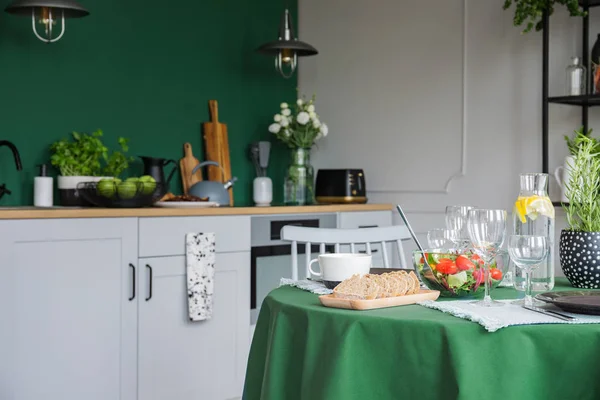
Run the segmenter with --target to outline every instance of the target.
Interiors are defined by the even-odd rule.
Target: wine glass
[[[428,231],[427,237],[428,243],[430,248],[434,249],[449,250],[454,249],[457,245],[459,236],[458,231],[446,229],[436,228]]]
[[[458,250],[462,252],[468,248],[471,242],[469,236],[466,225],[469,211],[476,208],[472,206],[447,206],[445,216],[447,230],[453,230],[458,232],[458,238],[456,242]]]
[[[490,293],[490,288],[491,284],[490,275],[490,264],[497,255],[505,239],[507,214],[506,210],[474,209],[468,212],[467,229],[470,239],[474,247],[474,251],[481,257],[484,262],[484,281],[485,295],[483,300],[474,302],[477,305],[487,307],[495,307],[502,306],[505,304],[492,300]]]
[[[547,236],[523,235],[512,235],[509,237],[508,250],[511,258],[515,265],[524,271],[526,276],[525,298],[512,303],[521,304],[527,306],[534,306],[534,301],[532,294],[532,284],[531,279],[532,271],[540,265],[548,255],[549,247]]]

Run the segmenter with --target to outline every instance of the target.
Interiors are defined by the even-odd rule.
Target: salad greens
[[[435,290],[439,290],[444,297],[463,297],[476,295],[484,292],[484,261],[476,254],[468,252],[464,254],[444,253],[422,253],[418,250],[415,254],[415,264],[422,279],[428,287]],[[502,279],[503,275],[501,270],[497,267],[496,260],[490,266],[490,278],[493,285],[497,285]]]

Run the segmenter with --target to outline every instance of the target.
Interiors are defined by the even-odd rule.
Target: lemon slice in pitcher
[[[534,196],[524,197],[519,197],[515,203],[516,212],[521,222],[526,224],[526,217],[528,217],[532,220],[536,220],[538,216],[542,215],[554,219],[555,217],[555,210],[549,198],[535,195]]]
[[[535,220],[539,215],[545,216],[554,219],[555,217],[555,211],[554,207],[552,203],[548,197],[535,196],[531,196],[526,199],[525,208],[526,214],[531,220]]]
[[[521,222],[522,223],[526,223],[526,202],[527,198],[523,197],[519,197],[515,203],[515,210]]]

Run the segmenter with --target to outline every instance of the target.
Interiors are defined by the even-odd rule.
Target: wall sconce
[[[5,12],[12,14],[24,16],[31,16],[32,22],[32,29],[37,38],[46,43],[52,43],[57,41],[65,34],[65,18],[76,18],[88,16],[89,12],[75,0],[16,0],[5,8]],[[59,35],[53,38],[54,27],[59,20],[61,24],[61,29]],[[37,24],[43,29],[43,36],[38,33]]]
[[[290,78],[293,74],[297,66],[297,57],[317,55],[318,51],[312,46],[304,42],[300,41],[295,37],[288,9],[286,9],[282,17],[279,30],[279,36],[278,40],[267,43],[259,47],[256,51],[268,55],[275,56],[275,66],[278,72],[285,78]],[[288,66],[289,72],[286,73],[283,66]]]

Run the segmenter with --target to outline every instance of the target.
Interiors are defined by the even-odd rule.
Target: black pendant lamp
[[[46,43],[52,43],[57,41],[65,34],[65,18],[76,18],[88,16],[89,12],[75,0],[16,0],[4,9],[7,13],[24,16],[31,16],[32,20],[32,29],[37,38]],[[61,24],[61,29],[59,35],[53,38],[54,26],[59,20]],[[37,23],[44,29],[43,35],[38,34]]]
[[[266,43],[257,49],[258,52],[268,55],[275,56],[275,67],[283,77],[288,78],[292,76],[297,66],[297,57],[317,55],[318,51],[311,45],[298,40],[295,36],[288,9],[286,9],[282,17],[279,32],[279,36],[278,40]],[[285,65],[290,72],[285,72]]]

